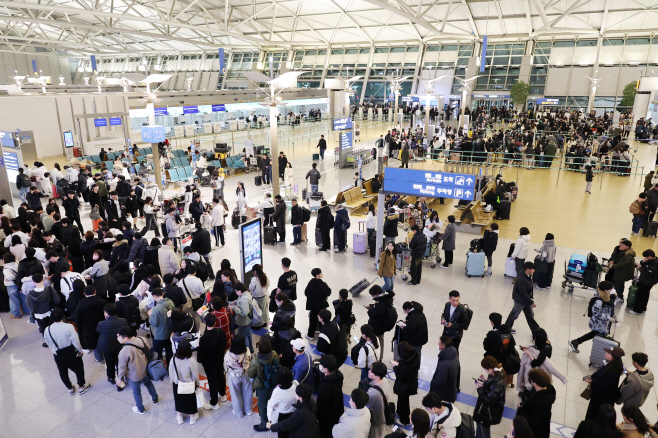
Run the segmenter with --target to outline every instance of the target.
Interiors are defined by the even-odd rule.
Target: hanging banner
[[[487,40],[487,36],[484,36],[483,39],[481,55],[480,66],[480,72],[484,72],[485,70],[486,60]]]
[[[34,74],[36,75],[38,71],[37,67],[37,63],[36,60],[32,60],[32,65]]]
[[[94,74],[97,74],[97,64],[96,59],[94,55],[91,55],[90,60],[91,58],[91,64],[92,70]]]
[[[225,74],[225,55],[223,47],[218,49],[219,61],[219,68],[220,74]]]

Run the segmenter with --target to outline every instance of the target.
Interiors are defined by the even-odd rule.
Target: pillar
[[[278,155],[279,155],[278,148],[277,116],[277,107],[275,103],[271,103],[269,108],[270,122],[270,156],[272,164],[272,198],[280,194],[279,174]]]
[[[599,36],[597,42],[597,47],[596,54],[592,71],[591,78],[596,79],[598,78],[599,70],[600,58],[601,50],[602,46],[603,36]],[[592,111],[594,104],[594,97],[595,99],[597,85],[593,81],[590,85],[590,90],[588,103],[587,108],[587,115]]]

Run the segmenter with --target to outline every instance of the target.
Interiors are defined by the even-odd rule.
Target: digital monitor
[[[241,225],[240,231],[241,259],[241,265],[243,277],[245,279],[246,274],[253,270],[254,265],[263,263],[262,250],[261,222],[259,218]]]
[[[5,147],[16,148],[16,144],[13,133],[8,131],[0,131],[0,142],[1,146]]]
[[[72,131],[66,131],[63,133],[65,148],[70,148],[74,146],[74,140]]]
[[[7,152],[3,152],[5,164],[7,170],[7,174],[10,182],[15,182],[18,174],[18,170],[20,165],[17,153],[13,152]]]
[[[192,114],[200,112],[198,106],[184,106],[183,109],[183,113],[186,114]]]
[[[105,118],[96,118],[98,119],[94,119],[94,126],[97,127],[103,127],[107,126],[107,119]]]
[[[118,126],[122,125],[122,122],[121,117],[112,117],[108,120],[110,120],[110,126]]]
[[[212,105],[212,112],[217,112],[226,111],[225,106],[225,104],[215,104],[217,105]]]
[[[168,114],[167,106],[162,108],[154,108],[154,115],[157,116],[167,116]]]

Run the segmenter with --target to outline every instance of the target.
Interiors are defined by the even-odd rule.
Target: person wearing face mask
[[[589,326],[590,332],[576,339],[568,341],[568,344],[575,353],[579,353],[578,346],[584,342],[594,339],[597,336],[606,336],[609,332],[609,323],[616,323],[615,315],[613,282],[603,281],[598,284],[598,289],[594,298],[591,299],[588,308],[588,314],[590,317]]]

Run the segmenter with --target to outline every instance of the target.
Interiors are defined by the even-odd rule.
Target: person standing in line
[[[517,280],[522,274],[524,270],[524,264],[528,254],[530,238],[529,229],[526,227],[522,227],[519,232],[519,236],[515,244],[511,257],[514,258],[516,269],[516,275],[515,280]]]
[[[554,270],[556,253],[557,249],[554,240],[554,235],[551,233],[547,233],[544,241],[541,247],[537,252],[541,262],[545,264],[541,272],[537,273],[538,290],[547,290],[552,280]]]
[[[286,294],[289,299],[293,301],[297,299],[296,289],[298,281],[297,273],[293,270],[290,269],[291,264],[291,260],[287,257],[281,258],[281,267],[284,272],[279,278],[276,291],[278,293],[282,292]]]
[[[313,376],[312,377],[313,360],[311,356],[308,352],[305,352],[306,344],[300,337],[292,340],[290,343],[295,354],[295,362],[292,368],[293,379],[301,384],[303,383],[307,384],[312,388],[314,387]]]
[[[291,223],[293,231],[293,241],[290,246],[298,245],[302,243],[302,226],[304,223],[303,216],[303,212],[304,208],[299,205],[296,198],[292,198],[291,219]]]
[[[591,165],[587,165],[586,167],[585,165],[586,175],[585,173],[586,181],[586,188],[585,193],[591,194],[591,191],[594,175],[593,169]]]
[[[215,410],[219,409],[219,400],[226,401],[226,380],[223,367],[224,363],[224,354],[227,341],[224,331],[220,328],[217,328],[217,317],[212,313],[208,313],[204,319],[206,326],[206,330],[200,339],[199,346],[197,353],[197,360],[203,367],[208,380],[210,396],[210,403],[204,403],[203,408],[207,410]]]
[[[368,325],[370,325],[378,339],[380,350],[379,359],[382,360],[384,353],[384,334],[394,328],[394,323],[397,319],[397,313],[393,306],[393,300],[396,294],[391,291],[385,291],[378,285],[374,285],[369,289],[369,293],[375,303],[366,306],[368,317]],[[386,322],[392,319],[393,324],[388,331],[385,327]]]
[[[99,333],[97,329],[99,323],[105,320],[104,308],[107,303],[107,301],[97,295],[95,286],[91,285],[84,288],[84,297],[80,302],[76,308],[75,317],[75,321],[83,349],[88,350],[94,350],[94,356],[96,361],[100,363],[105,363],[102,353],[97,349],[99,338]]]
[[[539,327],[534,318],[534,309],[536,305],[533,298],[533,287],[532,276],[536,270],[533,262],[525,262],[523,266],[523,270],[514,283],[512,297],[514,305],[507,319],[505,324],[510,330],[512,334],[516,334],[516,330],[512,328],[515,321],[523,310],[529,327],[533,331]]]
[[[347,234],[347,230],[350,226],[350,222],[348,212],[346,208],[342,204],[338,204],[335,209],[336,215],[334,223],[334,235],[336,247],[335,253],[345,253]]]
[[[646,367],[648,361],[648,357],[645,353],[637,352],[632,354],[632,366],[636,369],[633,373],[628,373],[625,378],[620,387],[620,399],[617,400],[617,404],[623,404],[623,406],[634,406],[639,409],[645,402],[654,384],[654,377],[652,371]]]
[[[418,224],[415,224],[410,228],[414,235],[409,244],[411,255],[411,264],[410,269],[411,279],[406,283],[409,285],[416,285],[420,284],[422,272],[422,262],[427,246],[427,237],[422,233]]]
[[[321,202],[321,207],[318,211],[318,215],[316,224],[316,228],[320,233],[322,241],[322,245],[319,251],[329,251],[331,242],[330,239],[330,232],[334,227],[334,216],[332,215],[330,207],[327,205],[327,201],[323,199]]]
[[[176,213],[176,208],[169,208],[166,213],[165,220],[165,228],[168,235],[162,237],[168,237],[172,243],[171,244],[175,252],[177,247],[176,242],[176,234],[180,227],[177,225],[175,217]],[[163,242],[164,245],[164,239]]]
[[[45,329],[44,339],[48,347],[53,351],[54,359],[58,369],[60,377],[71,396],[75,394],[76,390],[72,384],[68,375],[69,370],[73,371],[76,376],[79,392],[82,396],[90,387],[90,384],[85,382],[84,365],[82,359],[83,351],[77,334],[73,325],[62,322],[64,317],[63,311],[59,308],[54,308],[51,313],[53,323]]]
[[[199,417],[195,392],[198,387],[200,386],[197,361],[192,355],[192,349],[189,342],[187,340],[179,342],[175,355],[171,361],[171,368],[169,368],[169,375],[172,383],[176,414],[178,424],[184,424],[184,415],[190,416],[190,424],[195,424]],[[180,383],[189,383],[194,381],[195,389],[192,393],[187,393],[181,394],[178,390]]]
[[[449,336],[441,336],[439,340],[439,352],[437,366],[430,383],[430,392],[438,394],[441,400],[453,403],[456,401],[459,386],[460,366],[458,351],[453,345],[452,340]]]
[[[319,188],[319,182],[321,178],[321,174],[317,169],[317,163],[312,163],[312,169],[307,172],[305,179],[309,180],[311,188],[311,194],[318,192]]]
[[[534,434],[534,438],[549,438],[551,431],[550,427],[552,412],[552,406],[556,399],[556,393],[555,389],[551,383],[551,379],[547,372],[542,369],[532,369],[529,373],[529,380],[534,389],[521,404],[517,411],[517,415],[526,418]]]
[[[445,305],[443,313],[441,316],[441,323],[444,327],[442,336],[447,336],[451,338],[453,346],[458,350],[463,336],[463,326],[468,323],[468,316],[464,307],[460,302],[460,295],[458,291],[454,290],[449,293],[449,301]]]
[[[369,401],[369,397],[367,393],[361,389],[357,388],[351,392],[349,403],[349,407],[341,416],[338,424],[334,425],[332,432],[333,438],[368,438],[369,433],[371,426],[371,416],[370,411],[366,406]]]
[[[245,414],[249,416],[253,414],[252,383],[247,374],[247,369],[249,368],[251,356],[247,350],[244,336],[238,335],[232,339],[230,348],[228,352],[224,357],[224,369],[228,376],[228,383],[231,396],[232,407],[233,414],[241,419]]]
[[[246,211],[248,200],[248,196],[242,182],[238,182],[235,195],[235,199],[241,220],[243,224],[246,220]]]
[[[444,251],[445,255],[445,259],[444,264],[439,264],[439,268],[448,268],[453,262],[453,253],[456,247],[456,243],[455,218],[452,214],[446,218],[449,223],[446,227],[444,233],[441,237],[443,243],[442,247]]]
[[[490,426],[500,424],[505,406],[506,384],[506,376],[501,364],[495,358],[490,356],[486,356],[481,360],[481,365],[487,375],[481,375],[476,384],[478,396],[474,413],[474,420],[477,424],[476,438],[491,438]]]
[[[405,321],[396,323],[399,327],[399,337],[400,342],[404,341],[409,343],[418,353],[421,353],[422,348],[428,341],[428,335],[429,335],[427,322],[425,314],[423,312],[424,308],[420,303],[413,301],[408,301],[403,304],[403,310],[406,315]]]
[[[324,156],[327,145],[327,144],[323,134],[321,137],[316,147],[319,148],[319,153],[322,160],[324,160]]]
[[[591,313],[590,320],[588,325],[590,332],[576,339],[568,341],[568,344],[574,353],[579,353],[578,346],[585,342],[595,338],[597,336],[606,336],[609,332],[609,323],[616,323],[615,314],[614,291],[612,282],[607,281],[603,281],[598,284],[598,289],[594,298],[591,299],[588,308],[588,314]]]
[[[249,290],[252,295],[252,297],[260,309],[262,314],[262,324],[258,327],[251,327],[256,328],[267,327],[269,320],[269,306],[267,292],[270,284],[267,275],[265,274],[261,265],[255,264],[252,269],[254,275],[251,280],[249,287]]]
[[[651,289],[658,281],[658,260],[653,249],[647,249],[642,254],[644,258],[640,263],[635,265],[639,268],[640,274],[637,283],[637,291],[635,301],[632,309],[628,312],[635,315],[643,314],[647,309]]]
[[[384,279],[384,285],[381,290],[388,291],[393,291],[394,281],[394,277],[396,273],[396,263],[395,246],[393,241],[388,241],[385,249],[380,254],[377,274]]]
[[[633,215],[632,224],[632,235],[637,236],[643,236],[640,232],[644,224],[645,217],[648,211],[647,194],[644,192],[639,194],[637,199],[633,202],[629,208],[629,212]]]
[[[117,337],[118,342],[124,346],[128,346],[133,348],[122,348],[118,357],[118,371],[116,383],[118,388],[124,388],[128,384],[131,388],[135,403],[131,411],[141,415],[145,415],[141,392],[141,385],[145,385],[154,405],[158,405],[158,394],[148,374],[147,369],[148,362],[147,353],[149,347],[146,339],[142,337],[135,337],[131,328],[127,326],[123,326],[119,330]]]
[[[312,398],[312,388],[305,384],[297,385],[294,394],[296,402],[291,407],[295,409],[288,418],[275,424],[268,422],[265,427],[273,432],[277,432],[279,437],[289,437],[293,438],[312,437],[317,436],[320,432],[317,418],[315,412],[315,405]]]
[[[258,353],[254,360],[250,363],[247,373],[253,384],[253,388],[256,394],[258,408],[260,419],[260,423],[253,426],[253,429],[257,432],[264,432],[267,430],[266,425],[268,421],[267,414],[267,404],[272,395],[273,391],[278,384],[276,376],[276,372],[280,368],[279,355],[273,348],[272,342],[270,337],[261,337],[258,343]]]
[[[235,335],[242,335],[252,355],[254,351],[253,345],[251,323],[252,318],[250,315],[252,314],[253,298],[242,283],[237,283],[233,285],[235,294],[238,296],[237,300],[230,303],[228,307],[235,315],[235,321],[238,327],[235,332]]]
[[[153,352],[158,354],[159,358],[163,359],[161,350],[165,350],[167,366],[169,364],[173,355],[172,345],[170,339],[172,332],[168,325],[167,320],[169,311],[172,311],[176,308],[171,300],[163,297],[165,291],[161,288],[154,288],[151,292],[155,305],[153,308],[148,310],[149,321],[153,335],[153,344],[152,348]]]
[[[371,382],[370,386],[367,391],[367,395],[369,396],[369,400],[366,406],[370,411],[371,415],[371,428],[369,434],[369,438],[383,438],[386,425],[384,410],[389,399],[389,385],[385,378],[388,371],[386,365],[382,362],[376,362],[371,365],[368,376]]]
[[[331,290],[327,284],[327,283],[322,280],[323,276],[321,269],[315,267],[311,272],[312,278],[309,282],[304,292],[306,299],[306,308],[309,312],[309,325],[306,336],[307,339],[314,340],[316,329],[318,325],[318,315],[320,310],[327,309],[329,306],[327,299],[331,294]]]
[[[624,291],[626,282],[633,279],[635,274],[635,258],[636,254],[632,248],[632,242],[627,239],[623,239],[619,245],[619,254],[615,261],[611,260],[608,263],[610,269],[609,270],[612,274],[612,280],[617,295],[616,304],[620,304],[624,302]]]
[[[294,404],[296,403],[295,391],[300,382],[294,380],[292,373],[288,368],[282,366],[276,373],[277,386],[272,392],[267,404],[267,416],[268,420],[267,427],[269,428],[273,425],[282,422],[291,416],[295,410]],[[289,438],[288,431],[279,431],[278,438]]]
[[[430,391],[422,400],[422,405],[430,416],[430,437],[453,438],[457,437],[457,429],[461,424],[461,413],[454,404],[441,399],[439,395]]]
[[[277,243],[285,243],[286,231],[286,213],[287,207],[284,200],[280,195],[276,195],[275,198],[276,203],[272,217],[273,220],[276,224],[276,231],[279,237]]]
[[[482,241],[482,246],[485,253],[487,259],[487,263],[488,267],[485,273],[486,276],[492,276],[492,256],[497,247],[499,228],[498,223],[493,223],[484,231],[484,235]]]
[[[316,402],[317,412],[323,413],[318,419],[320,430],[320,438],[332,438],[332,430],[335,425],[339,423],[340,419],[344,412],[343,399],[343,386],[344,378],[342,373],[338,370],[335,357],[330,354],[325,354],[320,357],[319,369],[323,376],[320,381],[320,385],[318,389]]]
[[[418,393],[418,375],[421,362],[421,356],[418,350],[407,342],[403,340],[398,346],[399,361],[391,361],[396,378],[393,391],[398,397],[396,411],[403,425],[409,425],[411,412],[409,401],[409,397]]]
[[[30,191],[31,183],[31,179],[28,175],[24,173],[24,168],[20,167],[18,170],[18,174],[15,181],[17,189],[19,190],[19,195],[22,203],[28,202],[26,196]]]
[[[97,328],[99,335],[97,350],[105,360],[106,370],[108,381],[114,385],[116,382],[116,370],[118,362],[118,356],[122,346],[118,343],[117,336],[121,327],[128,326],[127,319],[117,317],[117,310],[114,303],[109,303],[104,305],[104,312],[105,320],[98,323]]]
[[[213,231],[215,238],[216,247],[220,247],[220,242],[222,247],[225,245],[224,237],[225,221],[224,217],[226,213],[222,203],[218,197],[213,197],[213,206],[211,215],[212,219],[212,223]]]

